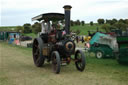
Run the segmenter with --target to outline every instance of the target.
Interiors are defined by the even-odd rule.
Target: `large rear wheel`
[[[75,63],[77,70],[82,71],[85,69],[86,61],[84,53],[80,50],[77,50],[75,54]]]
[[[33,52],[32,50],[33,54],[33,57],[34,63],[37,67],[41,67],[44,63],[45,58],[44,57],[42,54],[43,42],[41,38],[35,38],[33,42]]]
[[[52,55],[51,58],[52,56],[52,61],[53,69],[54,73],[59,74],[60,73],[60,69],[61,63],[60,56],[58,52],[59,51],[53,51]]]

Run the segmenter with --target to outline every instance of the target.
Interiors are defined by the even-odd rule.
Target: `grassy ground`
[[[97,59],[93,56],[86,56],[87,64],[85,71],[81,72],[77,71],[73,62],[70,65],[66,66],[62,66],[61,71],[62,72],[58,75],[57,75],[53,73],[51,68],[51,64],[46,63],[44,66],[45,67],[38,68],[33,64],[32,53],[31,48],[27,48],[15,46],[13,45],[9,45],[5,43],[0,42],[0,85],[128,85],[128,66],[121,65],[117,63],[117,61],[113,59]]]

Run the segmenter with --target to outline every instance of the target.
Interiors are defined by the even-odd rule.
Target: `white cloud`
[[[1,14],[2,21],[2,25],[21,25],[27,22],[30,22],[31,24],[31,18],[39,14],[47,12],[59,12],[63,13],[64,11],[62,7],[66,4],[70,4],[73,7],[71,11],[71,18],[74,20],[78,19],[85,20],[85,22],[94,21],[95,21],[99,18],[112,18],[114,17],[119,19],[120,18],[128,18],[128,15],[124,13],[128,13],[127,9],[128,7],[127,2],[128,4],[128,0],[2,0],[2,16]],[[12,22],[13,19],[16,22]]]

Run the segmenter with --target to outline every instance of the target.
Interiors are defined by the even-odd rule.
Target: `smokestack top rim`
[[[71,9],[73,7],[70,5],[64,5],[64,7],[62,8],[67,9]]]

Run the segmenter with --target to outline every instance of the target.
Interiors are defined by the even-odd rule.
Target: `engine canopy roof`
[[[64,18],[64,14],[60,13],[43,13],[45,14],[41,14],[37,16],[32,18],[32,21],[36,20],[41,21],[41,20],[50,21],[51,20],[52,21],[63,20]]]

